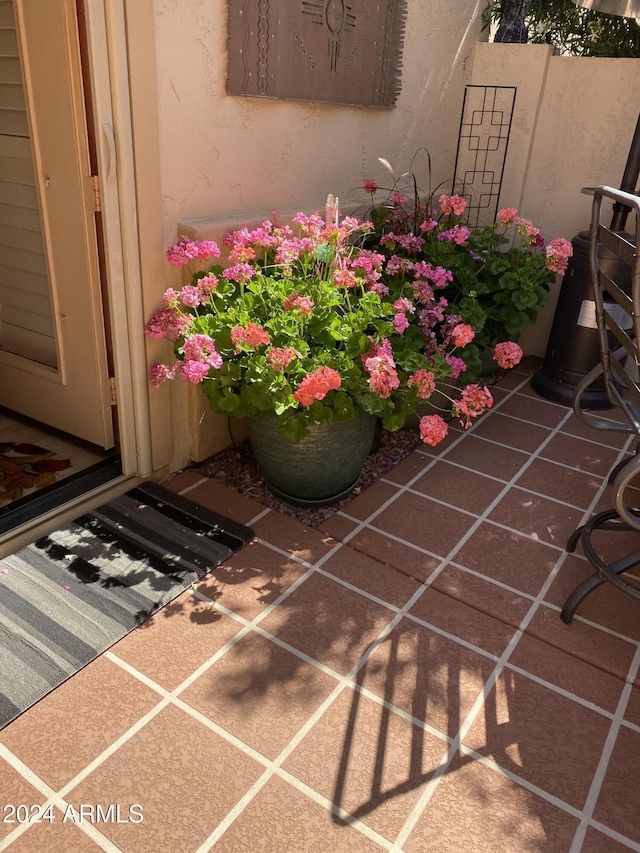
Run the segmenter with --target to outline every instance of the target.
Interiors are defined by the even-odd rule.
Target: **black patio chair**
[[[640,234],[640,197],[604,185],[594,191],[589,241],[589,259],[600,350],[600,364],[593,368],[576,387],[573,398],[573,409],[578,419],[593,429],[623,432],[640,438],[640,261],[637,250]],[[640,443],[634,453],[624,458],[612,471],[609,477],[614,508],[596,514],[574,532],[567,543],[567,551],[573,552],[580,542],[585,556],[595,571],[574,589],[567,599],[561,612],[562,621],[570,624],[577,608],[588,594],[605,582],[640,600],[640,578],[626,573],[640,565],[640,534],[637,538],[637,547],[608,562],[597,550],[592,537],[598,531],[640,532]],[[619,422],[591,412],[583,407],[582,399],[586,390],[596,382],[603,384],[609,401],[623,416]],[[607,199],[614,201],[614,220],[609,228],[602,223],[602,204]],[[635,216],[635,233],[629,233],[625,228],[628,214]],[[613,230],[614,222],[618,223],[619,230]],[[603,256],[607,258],[606,264],[600,263]],[[622,222],[619,214],[623,210]]]

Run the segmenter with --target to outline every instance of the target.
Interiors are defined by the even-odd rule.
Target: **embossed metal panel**
[[[234,95],[388,108],[393,106],[400,91],[402,51],[407,0],[349,0],[228,0],[228,57],[227,94]]]

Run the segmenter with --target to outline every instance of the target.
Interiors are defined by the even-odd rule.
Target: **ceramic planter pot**
[[[251,419],[249,423],[249,441],[258,465],[269,489],[277,496],[297,505],[327,505],[341,500],[351,492],[357,483],[373,443],[377,419],[371,415],[360,413],[352,419],[317,425],[299,442],[292,442],[279,432],[277,417],[269,415]]]

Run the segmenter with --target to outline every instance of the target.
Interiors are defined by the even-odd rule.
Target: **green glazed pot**
[[[270,415],[252,418],[249,423],[249,441],[258,465],[268,487],[275,495],[297,505],[327,505],[341,500],[351,492],[357,483],[373,443],[377,420],[375,416],[360,413],[352,419],[314,426],[308,436],[297,442],[292,442],[280,433],[276,416]]]

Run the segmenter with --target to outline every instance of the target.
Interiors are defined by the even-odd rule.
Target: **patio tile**
[[[476,514],[481,514],[504,488],[504,483],[480,474],[460,468],[445,461],[439,461],[425,473],[422,477],[413,484],[412,489],[430,497]]]
[[[539,608],[527,626],[527,633],[586,662],[598,667],[620,679],[625,680],[635,651],[635,645],[577,620],[568,625],[561,620],[559,611],[544,607]]]
[[[638,791],[635,782],[637,778],[636,773],[640,760],[640,734],[624,727],[619,732],[613,752],[611,756],[594,812],[594,818],[603,824],[629,838],[637,844],[640,844],[640,817],[638,813]],[[634,768],[631,773],[630,768]]]
[[[250,620],[254,618],[286,591],[292,583],[308,570],[305,566],[289,558],[258,542],[251,542],[211,572],[200,581],[197,588],[198,592],[246,619]]]
[[[310,577],[261,621],[260,627],[284,642],[341,674],[347,674],[394,616],[394,611],[374,602],[334,581],[316,573]]]
[[[189,715],[174,707],[166,707],[66,796],[76,808],[81,803],[117,803],[125,815],[130,804],[137,803],[142,807],[143,820],[136,823],[102,823],[99,830],[126,853],[146,853],[152,851],[196,850],[263,772],[263,767]]]
[[[623,447],[629,438],[629,434],[621,432],[604,430],[598,430],[588,426],[578,419],[574,413],[562,426],[561,431],[577,438],[581,438],[592,442],[610,447],[619,448]],[[611,417],[609,412],[602,411],[596,415],[608,420]]]
[[[633,687],[631,693],[624,716],[626,720],[640,727],[640,687]]]
[[[515,628],[519,626],[532,605],[532,601],[480,577],[453,565],[448,565],[433,581],[431,588],[439,591]]]
[[[552,544],[564,549],[568,538],[581,521],[583,512],[550,499],[513,486],[509,492],[489,514],[488,519],[525,534],[535,539]]]
[[[325,555],[337,544],[335,540],[320,531],[302,524],[295,519],[280,514],[276,512],[271,512],[251,525],[257,537],[290,553],[294,556],[309,563],[314,563]]]
[[[440,629],[482,649],[497,657],[501,655],[515,633],[514,628],[489,616],[484,613],[432,588],[428,588],[412,607],[409,612],[430,625]]]
[[[283,764],[283,768],[324,797],[374,829],[381,835],[391,841],[396,837],[425,786],[447,750],[446,742],[413,725],[355,690],[345,690],[325,713]]]
[[[622,680],[573,656],[558,648],[525,633],[520,639],[507,664],[519,668],[612,713],[616,710],[624,685]]]
[[[476,720],[463,740],[464,744],[484,756],[492,757],[498,765],[576,808],[583,808],[611,722],[597,713],[515,672],[503,671]]]
[[[476,436],[487,438],[506,446],[531,453],[537,450],[541,443],[551,436],[550,430],[539,425],[527,423],[503,414],[498,410],[479,420],[474,428],[474,432]]]
[[[162,481],[162,486],[174,493],[179,493],[184,490],[193,486],[205,478],[203,474],[191,469],[187,469],[177,472]]]
[[[530,423],[553,429],[560,424],[567,414],[567,409],[546,401],[538,397],[520,393],[514,393],[500,407],[499,412],[503,415],[508,415]]]
[[[529,853],[558,853],[569,850],[578,823],[575,818],[504,776],[472,760],[461,757],[451,765],[403,847],[406,853],[429,853],[436,850],[445,853],[488,853],[515,853],[520,850]]]
[[[476,521],[475,517],[443,505],[424,497],[409,493],[402,493],[388,508],[383,511],[371,522],[371,526],[381,531],[388,532],[401,539],[443,557],[449,554]]]
[[[560,433],[553,436],[540,455],[545,458],[595,475],[603,478],[607,476],[614,465],[618,455],[618,450],[599,444]]]
[[[353,548],[396,569],[419,582],[426,580],[442,561],[439,557],[422,553],[406,544],[398,542],[371,528],[367,527],[348,540],[348,545]]]
[[[321,565],[323,570],[396,607],[401,608],[416,591],[420,587],[418,583],[404,574],[348,546],[340,549]]]
[[[524,389],[527,387],[525,383],[525,378],[529,376],[529,373],[525,374],[516,368],[514,368],[505,372],[503,376],[498,379],[497,386],[501,391],[512,392],[518,389],[518,393],[524,393]],[[490,390],[493,392],[493,386]]]
[[[589,473],[582,472],[544,459],[534,459],[530,465],[516,480],[516,486],[563,501],[574,506],[584,509],[589,507],[602,483],[602,478]]]
[[[241,624],[215,610],[211,604],[200,600],[187,591],[170,603],[111,648],[113,653],[168,690],[174,690],[203,663],[213,655],[241,629]]]
[[[236,491],[229,488],[214,480],[210,480],[190,490],[185,497],[242,524],[247,524],[257,515],[264,510],[264,506],[254,500],[243,495]]]
[[[271,759],[276,757],[336,686],[337,681],[271,641],[255,634],[250,634],[242,639],[180,695],[182,699],[252,747]]]
[[[216,853],[238,853],[242,851],[259,851],[263,853],[284,853],[288,851],[311,851],[318,853],[374,853],[382,849],[380,845],[366,837],[356,829],[345,824],[320,805],[280,778],[272,777],[214,845]]]
[[[462,442],[446,454],[446,460],[468,468],[473,471],[492,476],[505,481],[510,481],[529,459],[529,454],[520,450],[513,449],[496,442],[486,440],[473,434],[468,434]]]
[[[638,601],[626,595],[609,583],[603,583],[586,597],[576,610],[576,615],[624,635],[633,640],[640,640],[640,605]],[[580,583],[596,571],[585,559],[574,554],[568,554],[565,559],[545,596],[545,600],[561,608],[563,607],[567,598]]]
[[[496,664],[486,657],[405,618],[380,645],[364,667],[358,681],[366,688],[419,720],[428,724],[444,734],[454,738]]]
[[[629,853],[630,848],[625,844],[621,843],[590,826],[587,830],[586,836],[581,848],[581,853]]]
[[[501,383],[498,382],[493,385],[489,389],[494,401],[493,408],[494,410],[498,404],[509,397],[513,395],[513,389],[502,387]]]
[[[428,466],[433,464],[433,458],[417,451],[413,451],[392,469],[384,474],[384,479],[398,485],[405,485]]]
[[[368,488],[362,494],[350,501],[345,511],[350,516],[363,521],[367,519],[391,498],[394,498],[399,492],[398,488],[388,483],[378,481]]]
[[[46,696],[2,731],[0,741],[54,789],[58,790],[122,735],[141,717],[153,708],[159,701],[160,696],[104,657],[99,657]],[[114,697],[118,697],[117,713],[114,713]]]
[[[542,542],[519,535],[518,533],[488,522],[483,522],[455,555],[455,562],[516,589],[535,596],[548,578],[560,556],[560,551]]]
[[[69,818],[64,822],[64,813],[54,808],[51,821],[45,820],[44,822],[31,825],[28,830],[12,843],[10,847],[11,853],[50,853],[50,851],[64,851],[64,853],[97,853],[105,849],[93,841]]]
[[[19,773],[9,764],[0,757],[0,778],[2,782],[2,790],[0,806],[0,841],[20,826],[16,819],[16,815],[9,812],[6,806],[19,804],[40,805],[46,801],[46,797],[41,794]],[[0,742],[4,742],[3,731],[0,735]],[[9,819],[15,820],[15,823],[8,823]]]
[[[337,541],[343,542],[359,525],[358,522],[345,518],[340,512],[321,522],[321,531]],[[344,512],[348,514],[348,504],[344,508]]]

